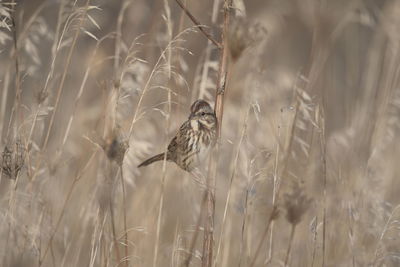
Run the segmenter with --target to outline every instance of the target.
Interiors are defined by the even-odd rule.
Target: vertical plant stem
[[[164,200],[165,180],[166,174],[164,165],[166,165],[166,156],[163,161],[164,161],[163,166],[163,174],[161,179],[160,192],[160,196],[159,200],[157,217],[156,226],[156,233],[154,250],[152,267],[156,267],[157,263],[159,246],[160,239],[161,225],[162,213],[164,205]]]
[[[189,267],[193,256],[195,246],[196,246],[198,236],[200,231],[200,227],[203,216],[204,206],[206,200],[207,194],[207,193],[205,190],[201,203],[200,208],[200,212],[195,228],[195,233],[192,239],[189,250],[189,254],[187,259],[185,262],[185,266],[188,267]]]
[[[62,153],[65,145],[66,143],[71,130],[72,124],[75,118],[79,104],[85,88],[86,88],[86,84],[90,74],[91,74],[92,68],[96,64],[95,60],[94,60],[97,55],[97,52],[99,48],[102,41],[106,40],[109,36],[107,34],[106,36],[98,40],[91,56],[89,62],[82,80],[81,85],[75,98],[73,106],[73,109],[67,124],[66,130],[63,136],[62,142],[57,151],[57,152],[54,158],[58,160]]]
[[[256,259],[258,258],[259,253],[260,253],[263,241],[267,235],[271,224],[273,220],[276,215],[277,211],[277,205],[273,206],[273,210],[272,210],[270,215],[267,221],[267,224],[265,229],[261,236],[261,238],[260,242],[257,247],[255,254],[251,263],[249,266],[251,267],[255,266]]]
[[[84,11],[82,13],[77,27],[68,53],[66,62],[65,66],[58,89],[56,98],[49,124],[42,147],[42,152],[46,150],[50,134],[54,120],[55,116],[64,86],[65,81],[68,70],[72,59],[72,55],[76,45],[78,37],[86,17],[90,4],[90,0],[86,0]],[[53,60],[51,69],[49,74],[47,77],[44,92],[47,92],[48,83],[53,73],[54,69],[54,65],[56,57],[53,54]],[[37,161],[36,170],[32,176],[31,182],[35,179],[41,166],[43,158],[41,156]],[[40,102],[37,112],[35,116],[34,123],[32,126],[31,131],[32,132],[34,128],[38,113],[39,113],[41,104]],[[62,38],[61,36],[58,46],[62,45],[61,44]],[[60,35],[64,36],[64,32]],[[63,29],[65,30],[67,26]]]
[[[126,195],[125,182],[124,178],[122,164],[120,167],[120,178],[122,191],[123,205],[123,209],[124,235],[125,243],[124,241],[125,251],[125,263],[126,267],[130,266],[129,265],[128,257],[129,255],[129,249],[127,225],[127,216],[126,199]]]
[[[208,39],[207,45],[205,49],[204,56],[204,62],[202,65],[201,75],[198,91],[199,89],[198,97],[200,98],[204,98],[206,94],[207,86],[207,79],[211,70],[211,58],[212,50],[215,46],[212,46],[212,42]],[[220,0],[215,0],[213,4],[212,14],[211,19],[211,23],[216,25],[217,21],[219,12],[219,4]]]
[[[6,137],[8,140],[9,131],[11,127],[13,120],[13,116],[15,116],[14,127],[13,126],[14,134],[14,141],[13,147],[14,151],[16,150],[17,134],[17,129],[19,125],[18,121],[19,113],[18,115],[20,104],[20,94],[21,96],[20,87],[19,59],[17,36],[17,30],[15,20],[16,12],[13,4],[11,17],[13,38],[14,51],[15,51],[14,55],[15,65],[15,79],[14,83],[15,89],[15,97],[14,102],[11,113],[10,118],[9,124]],[[8,208],[7,215],[10,219],[14,217],[13,212],[14,211],[13,207],[16,201],[14,198],[16,193],[17,185],[18,181],[17,177],[13,185],[13,189],[10,193],[10,198],[8,202]],[[8,228],[6,240],[6,244],[8,244],[11,235],[12,225],[12,220],[9,220],[8,224]],[[4,256],[4,261],[7,265],[7,252]],[[13,157],[13,162],[15,162],[15,152],[12,157]],[[13,175],[15,174],[13,169]],[[14,0],[13,1],[10,3],[14,3]]]
[[[203,244],[203,250],[202,267],[211,267],[213,262],[214,225],[215,202],[216,175],[219,150],[219,144],[217,144],[213,154],[210,158],[209,170],[207,180],[207,205],[206,221]],[[227,35],[229,24],[229,12],[232,4],[232,0],[225,0],[223,9],[224,19],[223,29],[221,38],[222,46],[219,65],[218,77],[216,93],[215,111],[218,122],[218,139],[220,139],[221,130],[223,114],[224,95],[225,93],[228,70],[228,60]]]
[[[224,22],[222,34],[223,46],[222,48],[218,74],[218,80],[216,94],[215,111],[218,121],[218,136],[220,137],[221,128],[222,124],[223,112],[224,97],[227,79],[228,69],[228,60],[229,52],[227,46],[227,37],[229,25],[229,17],[230,8],[232,4],[232,0],[225,0],[223,10],[224,8]]]
[[[283,168],[280,177],[284,177],[286,174],[288,162],[289,154],[290,156],[294,136],[294,132],[295,126],[298,116],[299,103],[297,100],[295,108],[295,113],[293,121],[291,127],[290,132],[289,143],[287,146],[285,154],[285,158],[283,161]],[[278,212],[278,205],[276,202],[273,206],[273,209],[267,221],[266,228],[261,236],[261,238],[256,250],[254,257],[250,266],[251,267],[255,266],[256,261],[261,250],[261,249],[263,242],[267,235],[272,222],[275,217],[277,216]],[[278,200],[280,193],[280,184],[278,181],[278,186],[276,186],[275,191],[275,199]]]
[[[110,198],[109,201],[110,216],[111,224],[112,236],[114,244],[116,257],[118,261],[118,264],[122,262],[119,249],[117,236],[116,232],[115,219],[114,209],[112,201],[112,198]]]
[[[279,183],[280,181],[278,171],[278,164],[280,153],[280,141],[281,131],[281,127],[279,124],[278,129],[277,137],[278,139],[276,145],[276,153],[274,165],[273,187],[272,205],[275,206],[276,204],[277,192],[278,187],[279,189]],[[273,243],[274,225],[274,221],[272,221],[271,224],[270,236],[269,249],[268,258],[265,263],[269,263],[272,261],[273,255]]]
[[[320,135],[321,155],[322,165],[323,187],[323,214],[322,235],[322,267],[326,266],[325,265],[326,247],[326,223],[327,223],[326,219],[327,207],[326,208],[327,202],[327,185],[326,164],[326,150],[325,129],[325,124],[324,107],[322,106],[320,110],[321,110],[320,125]]]
[[[287,250],[285,260],[285,265],[284,265],[285,267],[289,266],[289,261],[292,245],[294,238],[296,226],[296,224],[291,224],[291,228],[290,239]]]
[[[44,141],[42,148],[42,150],[45,150],[47,146],[49,138],[53,125],[55,117],[55,115],[58,109],[58,106],[64,86],[69,67],[72,59],[72,55],[77,42],[78,37],[86,17],[90,2],[90,0],[87,0],[85,6],[84,12],[82,14],[78,25],[75,32],[67,57],[64,70],[61,79],[58,89],[53,111],[50,120],[46,135]]]
[[[38,17],[40,13],[43,9],[47,3],[42,3],[33,13],[27,21],[23,23],[21,22],[21,30],[19,34],[17,34],[15,22],[15,7],[16,1],[14,0],[10,2],[12,7],[11,15],[12,31],[14,45],[13,49],[10,54],[10,58],[15,58],[15,65],[14,63],[16,73],[15,76],[15,86],[12,90],[16,91],[16,97],[12,109],[9,121],[9,126],[7,130],[6,136],[9,137],[9,131],[11,128],[16,109],[15,103],[19,103],[21,90],[20,87],[20,75],[18,53],[18,44],[25,41],[30,28],[34,22]],[[0,125],[0,133],[3,134],[3,128],[5,120],[5,114],[6,104],[8,92],[8,87],[11,73],[11,65],[6,67],[4,82],[2,102],[0,116],[1,120]]]
[[[117,22],[116,33],[114,59],[114,79],[116,80],[118,76],[118,72],[120,65],[121,43],[122,45],[122,27],[124,16],[124,14],[130,3],[131,2],[122,1],[121,7],[118,16]]]
[[[160,240],[161,222],[164,205],[164,195],[166,179],[166,170],[167,152],[164,155],[162,171],[161,186],[160,194],[159,207],[156,228],[156,236],[154,253],[153,260],[153,267],[157,267],[158,252]],[[170,43],[172,39],[172,25],[170,9],[167,0],[164,0],[165,17],[166,19],[168,36]],[[172,96],[170,87],[168,88],[168,92],[167,96],[168,100],[165,132],[165,137],[167,137],[170,126],[170,120]],[[166,58],[166,66],[168,77],[168,81],[172,80],[171,79],[171,60],[172,50],[170,46],[165,50]],[[167,146],[164,150],[167,151]]]
[[[4,135],[3,134],[3,131],[4,125],[6,118],[5,119],[6,110],[8,95],[8,91],[11,72],[10,67],[9,68],[8,66],[6,71],[4,71],[4,75],[2,79],[3,84],[2,89],[2,97],[0,107],[0,136]]]
[[[214,224],[215,202],[215,190],[209,185],[215,183],[215,177],[210,176],[209,174],[208,178],[206,194],[207,194],[206,201],[206,219],[204,233],[203,248],[202,267],[212,267],[213,251]],[[216,163],[211,162],[210,166],[216,170]]]
[[[318,221],[318,217],[316,217],[315,220],[315,229],[312,231],[314,231],[313,240],[313,250],[312,254],[311,267],[314,267],[315,259],[317,248],[317,236],[318,230],[317,232]]]
[[[236,175],[237,171],[238,162],[239,162],[240,149],[245,137],[247,129],[247,122],[249,114],[249,112],[247,112],[245,116],[245,118],[243,124],[239,142],[237,146],[235,155],[233,163],[233,169],[232,174],[230,179],[228,191],[225,203],[224,211],[223,216],[221,228],[220,235],[218,242],[217,251],[215,259],[215,266],[217,266],[219,256],[222,244],[222,240],[224,233],[226,222],[228,209],[231,197],[233,181]]]
[[[153,267],[156,267],[158,254],[158,250],[160,239],[161,223],[162,213],[164,205],[164,196],[166,176],[166,152],[165,154],[163,164],[161,186],[159,209],[157,220],[156,235],[156,242],[153,260]],[[166,124],[166,137],[168,132],[168,131],[170,124],[171,102],[171,91],[172,90],[168,89],[168,110]]]
[[[57,57],[57,53],[58,49],[57,48],[59,40],[61,41],[63,36],[59,36],[62,22],[62,16],[64,9],[66,0],[61,0],[60,7],[58,12],[56,28],[53,42],[51,50],[52,52],[52,59],[50,69],[46,79],[44,87],[40,93],[39,99],[41,99],[36,109],[35,115],[34,115],[32,124],[31,125],[29,134],[28,138],[26,142],[25,150],[28,150],[28,147],[31,142],[36,124],[38,120],[39,114],[42,107],[44,101],[44,97],[47,93],[47,89],[49,84],[50,78],[53,77],[53,73],[55,68],[55,62]],[[26,155],[26,158],[29,160],[28,177],[32,177],[30,162],[29,151]]]
[[[17,27],[15,21],[16,12],[13,5],[13,9],[11,18],[13,29],[13,35],[14,47],[15,55],[14,53],[15,63],[15,100],[12,113],[13,115],[15,112],[14,132],[14,139],[16,142],[17,134],[17,130],[19,126],[20,113],[21,95],[20,77],[19,58],[19,47],[17,35]],[[10,124],[11,126],[12,120],[12,116],[11,114],[10,120]]]
[[[374,254],[374,258],[372,264],[369,266],[380,266],[382,265],[378,265],[380,260],[381,260],[385,259],[379,256],[380,247],[387,232],[390,228],[390,224],[392,223],[394,219],[393,219],[396,214],[397,210],[400,209],[400,205],[399,205],[395,207],[390,214],[379,236],[379,238],[376,243],[377,243],[376,246]]]
[[[76,185],[81,178],[82,176],[90,165],[96,154],[96,152],[94,152],[89,159],[86,164],[82,169],[76,176],[73,181],[68,191],[62,207],[61,211],[54,228],[54,231],[51,233],[50,238],[45,248],[43,256],[39,257],[39,267],[42,266],[43,263],[46,258],[47,255],[50,247],[60,225],[63,217],[65,213],[67,205],[68,204],[71,197],[74,189]]]
[[[250,188],[248,187],[246,190],[245,200],[244,205],[245,208],[244,213],[241,230],[241,235],[239,251],[239,265],[237,266],[241,267],[242,266],[243,258],[243,253],[244,249],[243,248],[245,244],[244,243],[245,232],[246,226],[246,222],[248,211],[248,200]]]

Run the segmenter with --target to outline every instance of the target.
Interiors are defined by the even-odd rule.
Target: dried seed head
[[[252,45],[256,42],[261,40],[266,34],[266,29],[259,24],[252,24],[248,22],[245,18],[241,17],[235,17],[230,25],[228,33],[228,43],[230,52],[233,60],[237,60],[242,54],[245,49]]]
[[[292,191],[284,196],[284,204],[286,211],[286,218],[290,223],[294,225],[298,224],[301,220],[302,217],[305,213],[309,207],[312,201],[305,193],[298,183],[295,183],[293,186]]]
[[[123,137],[119,130],[120,129],[117,129],[107,138],[103,141],[102,145],[101,145],[106,154],[109,159],[109,160],[114,161],[120,166],[122,166],[123,161],[126,151],[127,150],[129,146],[127,141]]]
[[[278,219],[279,216],[281,211],[280,212],[280,208],[276,205],[274,205],[273,208],[272,212],[270,216],[271,216],[271,220],[275,220]]]
[[[22,143],[18,141],[12,145],[8,145],[4,147],[4,149],[2,153],[2,173],[6,175],[11,179],[16,179],[17,176],[19,172],[22,168],[24,164],[26,150]]]
[[[246,27],[243,19],[235,19],[231,24],[231,26],[228,33],[228,42],[231,55],[234,60],[236,60],[240,57],[242,53],[249,44],[249,41],[247,37]]]
[[[43,90],[41,90],[41,91],[37,93],[37,101],[40,105],[41,104],[47,99],[48,95],[49,95],[47,91]]]

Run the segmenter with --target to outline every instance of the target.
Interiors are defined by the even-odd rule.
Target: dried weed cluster
[[[9,178],[14,179],[16,178],[23,167],[24,165],[26,153],[25,147],[23,145],[19,140],[15,144],[11,145],[5,146],[3,151],[2,154],[2,159],[1,163],[2,169],[2,173],[9,177]]]

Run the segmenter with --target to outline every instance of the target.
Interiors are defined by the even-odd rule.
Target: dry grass
[[[231,1],[104,0],[50,1],[41,0],[15,1],[0,1],[0,130],[1,134],[0,211],[0,266],[205,266],[209,267],[302,266],[400,266],[399,196],[400,118],[400,0],[368,1],[267,0]],[[189,175],[171,163],[158,163],[142,169],[135,167],[147,156],[164,150],[174,132],[186,118],[190,104],[199,97],[216,104],[218,116],[222,120],[220,142],[209,167],[207,187],[201,186]]]

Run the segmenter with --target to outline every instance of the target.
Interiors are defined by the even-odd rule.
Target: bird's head
[[[209,103],[203,100],[197,100],[192,104],[191,109],[191,113],[189,117],[190,120],[196,120],[204,126],[208,128],[211,128],[216,126],[217,119],[216,118],[214,110],[212,108]]]

